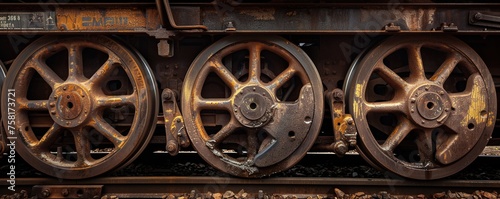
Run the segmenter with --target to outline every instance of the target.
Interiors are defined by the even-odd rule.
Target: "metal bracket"
[[[389,23],[388,25],[384,26],[384,30],[387,32],[400,32],[401,30],[400,26],[397,26],[393,23]]]
[[[442,30],[444,32],[456,32],[458,31],[458,27],[453,23],[442,23],[440,27],[439,26],[438,30]]]
[[[36,195],[37,198],[95,198],[100,198],[101,196],[103,185],[37,185],[32,188],[32,194]]]
[[[174,45],[170,44],[172,40],[171,37],[175,36],[175,32],[167,30],[163,28],[159,28],[159,29],[152,31],[148,31],[147,34],[156,38],[160,40],[158,44],[157,45],[158,51],[158,55],[164,57],[173,57],[174,55]]]
[[[166,148],[169,154],[173,156],[179,154],[180,147],[188,147],[190,144],[190,142],[186,132],[184,123],[183,118],[177,104],[176,92],[168,88],[165,88],[162,93],[162,98],[163,112],[165,124],[166,136]]]
[[[335,141],[331,146],[336,154],[341,157],[351,148],[355,147],[357,143],[356,139],[357,133],[353,118],[350,114],[345,114],[344,105],[344,94],[342,90],[338,89],[333,89],[335,90],[325,92],[325,95],[331,110],[332,120],[333,120],[334,134]]]

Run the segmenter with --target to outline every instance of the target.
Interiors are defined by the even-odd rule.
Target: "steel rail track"
[[[331,198],[335,196],[335,188],[351,194],[362,192],[369,194],[385,191],[392,195],[414,195],[423,194],[430,197],[433,193],[445,192],[447,191],[471,193],[477,190],[492,191],[500,191],[500,181],[486,180],[453,180],[419,181],[391,178],[382,179],[370,178],[294,178],[288,177],[256,179],[246,179],[226,177],[191,177],[169,176],[160,177],[153,176],[149,177],[103,177],[84,180],[64,180],[53,178],[22,178],[16,179],[16,190],[23,189],[27,191],[36,190],[56,190],[71,189],[93,185],[97,185],[102,188],[101,196],[115,196],[119,198],[161,198],[170,195],[179,196],[185,194],[198,197],[205,198],[208,192],[215,193],[223,193],[229,190],[235,193],[243,189],[248,193],[248,198],[259,198],[259,192],[268,196],[279,195],[294,195],[301,199],[300,196],[315,195]],[[0,187],[6,187],[8,178],[0,178]],[[0,189],[0,194],[13,194],[4,189]],[[59,194],[52,191],[52,196]]]

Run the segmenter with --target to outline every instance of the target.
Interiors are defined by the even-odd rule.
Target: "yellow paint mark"
[[[483,90],[484,86],[478,76],[474,77],[474,82],[471,94],[471,100],[468,111],[467,112],[467,116],[462,119],[461,124],[463,126],[467,126],[471,120],[475,120],[477,124],[485,122],[485,118],[482,117],[481,114],[482,111],[486,110],[486,94]]]
[[[363,115],[363,111],[361,109],[360,100],[364,99],[363,98],[363,92],[364,86],[363,88],[364,82],[361,84],[357,84],[355,90],[355,95],[356,99],[353,102],[353,113],[355,117],[361,119]]]

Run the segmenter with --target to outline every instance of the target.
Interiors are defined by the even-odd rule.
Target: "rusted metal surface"
[[[483,149],[492,133],[496,114],[496,97],[493,80],[483,61],[469,46],[452,37],[426,37],[422,36],[417,38],[401,37],[390,38],[361,56],[353,68],[346,88],[349,94],[349,112],[354,116],[360,137],[361,149],[371,161],[386,169],[403,176],[418,179],[432,179],[441,178],[457,172],[473,161]],[[414,146],[409,151],[398,147],[404,143]]]
[[[177,100],[176,93],[172,90],[167,88],[163,90],[162,95],[163,114],[165,123],[166,139],[166,149],[170,155],[176,155],[179,153],[180,147],[187,147],[191,144],[187,135],[183,119],[179,108],[177,104]]]
[[[224,33],[228,31],[243,32],[320,33],[357,33],[434,32],[451,31],[461,33],[499,33],[494,29],[487,29],[491,27],[497,27],[494,13],[499,13],[498,4],[420,4],[395,3],[377,4],[315,3],[283,4],[269,3],[265,4],[245,3],[230,3],[223,1],[217,1],[212,4],[194,3],[175,3],[170,5],[168,1],[161,0],[154,3],[117,4],[113,5],[106,3],[68,4],[56,4],[55,8],[47,6],[55,4],[40,4],[36,7],[30,7],[31,4],[0,4],[6,10],[0,10],[0,34],[4,34],[8,31],[26,31],[36,33],[52,32],[67,33],[106,31],[112,32],[146,33],[162,28],[178,30],[178,33],[197,34],[201,32],[212,33]],[[11,14],[24,19],[16,21],[1,20]],[[56,25],[47,22],[51,20],[57,22]],[[38,20],[30,21],[33,15]],[[475,10],[473,15],[470,10]]]
[[[105,8],[93,7],[86,9],[67,7],[59,7],[56,9],[57,17],[57,28],[61,31],[96,31],[103,30],[107,31],[120,30],[149,29],[156,29],[160,27],[159,17],[157,11],[154,9],[140,9],[128,7],[122,8]]]
[[[102,194],[102,189],[105,185],[35,185],[30,193],[38,198],[95,198],[99,198]]]
[[[20,141],[16,148],[17,152],[34,167],[43,172],[56,177],[68,179],[89,178],[121,166],[143,147],[150,137],[156,117],[156,90],[154,82],[149,77],[151,73],[143,61],[138,58],[136,54],[120,44],[106,37],[98,36],[96,37],[44,37],[33,43],[19,55],[10,68],[11,74],[5,81],[6,87],[16,89],[16,103],[15,110],[17,114],[15,121],[16,135]],[[32,118],[45,113],[49,114],[51,119],[49,128],[36,128],[31,125]],[[92,156],[90,152],[100,147],[112,147],[111,153],[105,156]],[[124,128],[117,124],[126,121],[131,125]],[[7,103],[7,96],[2,96],[3,109]],[[70,155],[72,151],[77,152],[76,156]],[[5,111],[2,116],[6,116]]]
[[[191,66],[187,74],[182,101],[183,114],[189,136],[195,148],[206,161],[215,167],[230,174],[243,177],[258,177],[268,175],[288,168],[300,160],[311,146],[318,133],[318,129],[321,123],[323,102],[322,89],[317,72],[309,58],[297,47],[278,37],[270,36],[265,38],[249,37],[229,37],[217,42],[200,54]],[[224,111],[229,117],[228,123],[222,124],[222,129],[213,131],[207,130],[206,125],[200,117],[201,111],[220,111]],[[221,96],[214,96],[204,92],[203,89],[211,74],[217,76],[229,92]],[[269,68],[272,57],[277,57],[284,61]],[[240,151],[247,151],[234,157],[224,153],[229,150]],[[265,75],[270,68],[275,75]],[[290,95],[296,95],[294,100],[289,99]]]

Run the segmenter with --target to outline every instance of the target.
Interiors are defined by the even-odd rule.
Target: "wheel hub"
[[[50,114],[53,120],[60,125],[64,127],[69,128],[75,127],[83,123],[87,119],[91,105],[91,101],[89,96],[87,92],[83,88],[78,85],[74,84],[66,84],[54,89],[49,99],[49,108]]]
[[[430,84],[428,84],[417,87],[409,97],[409,108],[411,117],[415,123],[425,128],[434,128],[439,126],[443,124],[446,118],[448,117],[451,106],[451,102],[449,97],[447,93],[444,89],[439,86]]]
[[[241,124],[247,127],[252,128],[257,128],[263,126],[269,122],[273,115],[275,106],[270,94],[264,89],[260,87],[254,86],[249,86],[240,90],[240,91],[235,97],[233,102],[234,106],[234,112],[237,119]]]

